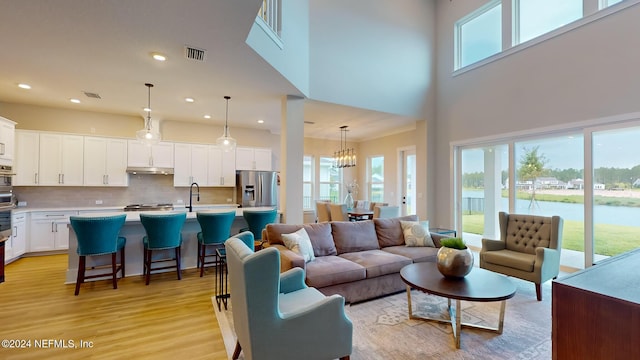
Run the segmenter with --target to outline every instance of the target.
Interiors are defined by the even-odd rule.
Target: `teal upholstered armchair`
[[[280,274],[280,258],[277,248],[267,248],[254,253],[239,238],[230,238],[225,243],[229,279],[230,283],[233,319],[237,340],[233,359],[237,359],[242,351],[246,360],[271,359],[303,359],[308,360],[349,359],[352,349],[352,324],[344,312],[344,298],[338,295],[325,296],[316,289],[306,286],[304,282],[304,271],[298,267]]]

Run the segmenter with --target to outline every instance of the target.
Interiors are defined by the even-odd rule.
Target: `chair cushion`
[[[413,263],[420,262],[435,262],[439,248],[433,247],[409,247],[402,245],[396,246],[391,246],[383,248],[382,250],[391,253],[403,256],[412,259]]]
[[[486,251],[482,253],[483,259],[485,262],[516,269],[529,272],[534,272],[535,255],[511,250],[499,250],[497,251]]]
[[[278,307],[284,318],[290,314],[294,313],[303,308],[306,308],[313,304],[326,298],[326,296],[316,289],[312,287],[309,287],[287,293],[280,293],[278,297]]]
[[[306,264],[306,285],[318,288],[333,285],[361,280],[366,278],[366,269],[361,265],[338,256],[322,256]]]
[[[418,221],[401,221],[400,222],[403,232],[405,243],[406,246],[411,247],[423,247],[421,246],[436,247],[430,235],[429,230],[429,221],[416,222]]]
[[[338,254],[367,250],[379,249],[379,246],[373,221],[369,220],[364,221],[350,222],[331,222],[333,240]]]
[[[403,256],[380,250],[367,250],[357,252],[345,253],[338,256],[341,257],[361,265],[366,268],[366,274],[367,278],[371,278],[400,272],[401,268],[412,263],[412,260]]]
[[[401,220],[410,221],[418,221],[417,215],[410,215],[408,216],[393,218],[375,219],[373,220],[378,240],[379,246],[382,248],[390,246],[404,245],[404,237],[400,222]]]
[[[299,254],[304,258],[305,262],[311,261],[315,259],[314,252],[311,242],[307,233],[305,229],[303,227],[297,231],[293,233],[289,234],[281,234],[286,247],[295,252]]]

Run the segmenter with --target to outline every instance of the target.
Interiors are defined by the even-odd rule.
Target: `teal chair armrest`
[[[534,272],[539,273],[542,282],[547,280],[558,276],[560,268],[560,251],[553,249],[546,248],[542,247],[538,247],[536,250],[536,258],[534,264]]]
[[[300,268],[293,268],[280,274],[280,293],[287,293],[299,290],[307,287],[304,281],[305,279],[305,272]]]

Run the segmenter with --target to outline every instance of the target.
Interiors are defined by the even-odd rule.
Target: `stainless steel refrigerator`
[[[244,170],[236,172],[236,179],[237,199],[241,207],[278,207],[278,172],[268,171],[256,171]]]

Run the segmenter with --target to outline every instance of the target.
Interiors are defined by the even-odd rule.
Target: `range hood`
[[[127,173],[136,174],[150,174],[165,175],[169,175],[174,174],[174,169],[172,168],[150,167],[128,167],[126,170]]]

